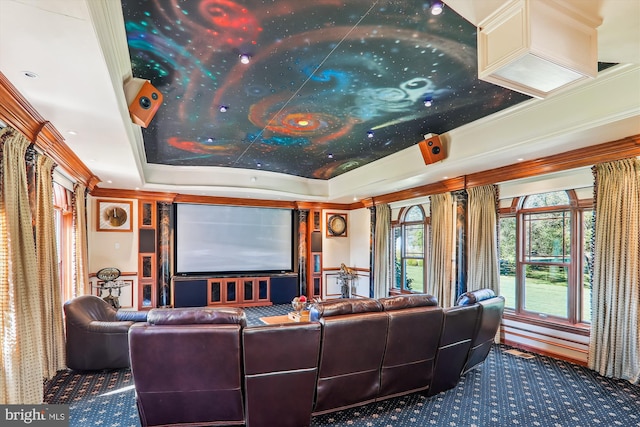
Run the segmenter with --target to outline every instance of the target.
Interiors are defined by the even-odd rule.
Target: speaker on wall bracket
[[[419,148],[425,163],[427,165],[446,159],[446,151],[444,146],[439,136],[432,134],[424,134],[424,140],[419,142]]]
[[[149,125],[163,101],[163,96],[161,92],[152,85],[149,81],[143,79],[133,78],[125,82],[125,94],[129,108],[130,115],[133,122],[138,125],[145,128]]]

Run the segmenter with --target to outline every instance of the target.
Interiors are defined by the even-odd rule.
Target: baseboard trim
[[[539,348],[527,345],[517,342],[511,340],[507,340],[503,338],[502,341],[503,344],[512,347],[532,353],[550,357],[556,359],[562,360],[582,366],[588,367],[587,362],[569,357],[565,355],[555,353],[539,349]]]

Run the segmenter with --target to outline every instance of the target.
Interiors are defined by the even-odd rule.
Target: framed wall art
[[[97,231],[130,232],[132,231],[132,201],[108,200],[104,200],[98,199],[96,202],[97,210],[97,216],[96,227]]]
[[[347,237],[347,213],[326,213],[326,233],[327,237]]]

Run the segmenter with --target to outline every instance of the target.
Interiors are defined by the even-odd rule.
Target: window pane
[[[523,205],[524,208],[531,208],[551,206],[567,206],[570,204],[568,195],[566,191],[559,191],[555,192],[552,192],[527,196],[527,197]]]
[[[422,221],[424,220],[424,215],[422,209],[418,206],[412,206],[407,212],[404,219],[405,222],[409,222]]]
[[[582,291],[582,322],[591,322],[591,289],[592,267],[591,263],[592,257],[592,246],[593,224],[593,211],[585,211],[583,214],[583,224],[584,228],[583,239],[584,254],[583,258]]]
[[[506,217],[500,218],[499,223],[500,237],[499,235],[500,265],[500,294],[505,297],[505,306],[509,308],[516,308],[515,292],[516,286],[516,255],[515,251],[516,245],[516,217]]]
[[[424,293],[424,259],[405,259],[406,283],[406,289],[415,292]]]
[[[402,260],[402,242],[401,227],[393,227],[394,249],[394,277],[393,288],[401,288],[402,284],[402,270],[401,266]]]
[[[566,263],[570,262],[570,217],[569,212],[564,211],[557,212],[534,214],[525,214],[523,217],[524,222],[525,244],[524,253],[525,261],[532,262],[543,262]]]
[[[525,284],[524,289],[525,293],[524,306],[525,310],[540,313],[567,318],[568,314],[568,276],[566,267],[540,264],[525,265]]]
[[[406,241],[405,252],[405,256],[410,257],[423,257],[424,251],[424,226],[421,224],[417,224],[413,225],[405,225],[405,237]]]

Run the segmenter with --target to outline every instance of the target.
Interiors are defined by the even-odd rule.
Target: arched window
[[[396,293],[411,292],[425,292],[426,281],[425,258],[427,241],[428,225],[427,218],[422,207],[417,204],[401,210],[398,223],[393,226],[394,276],[392,292]]]
[[[506,213],[501,213],[500,224],[500,290],[506,300],[506,306],[518,314],[551,320],[555,319],[573,324],[590,321],[590,273],[588,261],[590,252],[592,207],[579,205],[575,191],[569,190],[530,195],[518,198],[512,205],[516,209]]]

